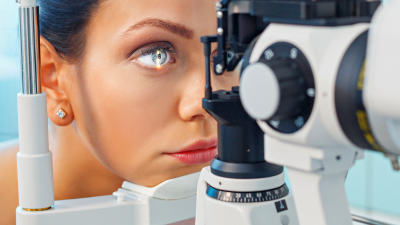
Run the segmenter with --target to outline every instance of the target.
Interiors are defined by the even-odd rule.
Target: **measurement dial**
[[[269,190],[254,192],[237,192],[225,191],[214,188],[208,185],[207,190],[207,195],[213,198],[221,201],[230,202],[249,203],[254,202],[258,202],[273,201],[286,196],[289,194],[289,190],[286,184],[285,184],[277,188]]]

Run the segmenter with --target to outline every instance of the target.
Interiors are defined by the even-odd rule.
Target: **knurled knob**
[[[301,113],[302,106],[306,96],[306,82],[296,62],[289,59],[282,58],[269,61],[267,66],[265,63],[259,62],[250,65],[246,67],[241,76],[240,91],[240,96],[244,107],[249,114],[255,119],[268,120],[280,120],[293,117]]]

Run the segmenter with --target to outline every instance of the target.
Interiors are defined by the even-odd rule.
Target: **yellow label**
[[[365,59],[362,66],[363,67],[361,67],[357,83],[357,86],[358,90],[363,90],[364,79],[365,75]]]
[[[381,152],[385,152],[384,151],[379,145],[374,138],[371,132],[370,126],[369,125],[367,116],[365,111],[361,110],[357,110],[356,115],[357,115],[358,123],[360,128],[363,132],[363,134],[368,143],[376,150]]]

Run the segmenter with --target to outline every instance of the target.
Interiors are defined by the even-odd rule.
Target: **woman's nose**
[[[194,65],[186,75],[185,73],[185,78],[182,86],[181,93],[181,98],[179,104],[179,113],[182,119],[187,121],[201,119],[207,119],[212,117],[203,109],[202,104],[202,100],[205,95],[205,72],[203,59],[202,61],[199,61],[191,65]]]

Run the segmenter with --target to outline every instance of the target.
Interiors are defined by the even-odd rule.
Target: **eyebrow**
[[[149,18],[151,19],[145,19],[131,26],[125,31],[124,30],[123,34],[146,27],[156,27],[164,29],[170,32],[186,38],[191,39],[194,35],[194,31],[191,29],[181,24],[176,23],[166,20],[159,19],[153,18]]]

